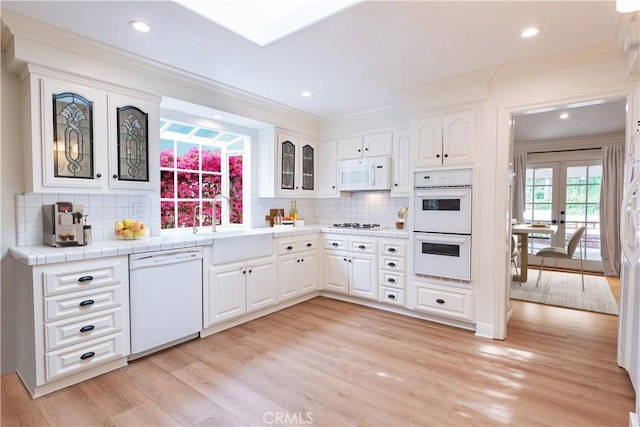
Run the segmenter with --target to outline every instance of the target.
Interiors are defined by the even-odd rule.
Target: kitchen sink
[[[258,257],[271,256],[273,252],[273,241],[271,233],[249,233],[243,230],[236,230],[234,231],[217,231],[211,234],[214,240],[212,247],[212,265],[220,264],[245,260]]]

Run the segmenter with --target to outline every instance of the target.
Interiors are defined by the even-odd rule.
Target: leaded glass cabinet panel
[[[136,107],[132,106],[117,107],[118,144],[118,179],[122,181],[138,181],[149,182],[149,161],[148,148],[149,144],[148,135],[148,114]]]
[[[294,143],[288,140],[282,142],[281,151],[281,189],[290,190],[295,189],[295,162],[296,156]]]
[[[93,103],[79,94],[71,92],[64,92],[52,95],[53,107],[54,171],[55,177],[87,179],[93,179],[94,174],[93,153]]]
[[[314,154],[315,156],[314,149],[311,145],[307,144],[302,147],[302,190],[314,190]]]

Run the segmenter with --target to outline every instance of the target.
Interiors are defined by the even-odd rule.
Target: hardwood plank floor
[[[32,401],[13,373],[2,378],[2,426],[133,425],[291,425],[342,426],[399,425],[621,426],[628,426],[628,412],[634,409],[634,393],[627,375],[616,363],[617,317],[517,301],[513,301],[514,315],[509,324],[507,341],[499,341],[476,338],[472,332],[320,297],[226,331],[186,343],[132,362],[129,366]]]

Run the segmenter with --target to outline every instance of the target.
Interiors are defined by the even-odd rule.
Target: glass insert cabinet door
[[[93,103],[81,95],[69,91],[52,95],[53,104],[54,162],[54,177],[86,179],[93,179],[94,175],[93,150]]]
[[[281,143],[281,189],[288,190],[295,190],[295,170],[296,148],[294,143],[288,140],[286,140]]]
[[[149,182],[148,127],[148,114],[136,107],[132,106],[117,107],[117,124],[118,130],[117,134],[118,142],[118,168],[117,179],[124,181],[138,181]]]
[[[314,190],[314,148],[310,145],[307,144],[302,147],[302,190]]]

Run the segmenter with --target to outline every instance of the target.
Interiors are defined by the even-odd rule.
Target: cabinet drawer
[[[405,270],[405,262],[404,258],[398,258],[385,256],[381,256],[379,265],[380,269],[387,270],[387,271],[404,272]]]
[[[457,290],[453,290],[416,286],[417,296],[417,303],[414,309],[427,312],[434,314],[468,320],[473,320],[473,291]]]
[[[380,255],[387,255],[398,256],[402,257],[406,256],[406,242],[386,241],[381,241],[380,244]]]
[[[117,286],[95,289],[90,291],[67,294],[63,294],[58,296],[45,298],[45,322],[83,314],[95,312],[100,310],[120,306],[122,299],[122,286]]]
[[[405,292],[404,290],[381,287],[380,290],[380,301],[387,303],[404,306],[405,304]]]
[[[74,346],[68,347],[52,352],[46,353],[46,372],[45,376],[47,381],[51,380],[80,371],[85,370],[113,359],[127,355],[127,344],[123,338],[121,331],[117,333],[83,343]]]
[[[398,273],[383,271],[379,271],[379,277],[380,285],[402,289],[405,289],[405,277],[404,273]]]
[[[91,315],[87,315],[75,317],[56,322],[45,324],[45,335],[46,351],[50,351],[65,346],[72,345],[112,333],[122,330],[124,322],[124,316],[120,307],[119,308],[97,312]]]
[[[43,273],[44,295],[46,296],[68,292],[80,291],[81,290],[117,284],[121,282],[122,275],[128,273],[127,268],[119,262],[115,262],[110,265],[103,263],[100,265],[89,265],[85,267],[79,267],[47,273]]]
[[[283,255],[300,251],[299,245],[299,241],[296,237],[291,239],[278,239],[277,244],[277,250],[279,255]]]
[[[299,250],[303,251],[316,249],[318,246],[318,237],[319,236],[315,235],[311,237],[308,237],[304,236],[300,238],[300,243]]]
[[[347,238],[327,237],[325,237],[325,241],[324,246],[326,249],[345,250],[346,250],[348,246],[347,242]]]
[[[368,240],[352,239],[350,241],[349,250],[355,253],[376,253],[377,246],[377,242]]]

